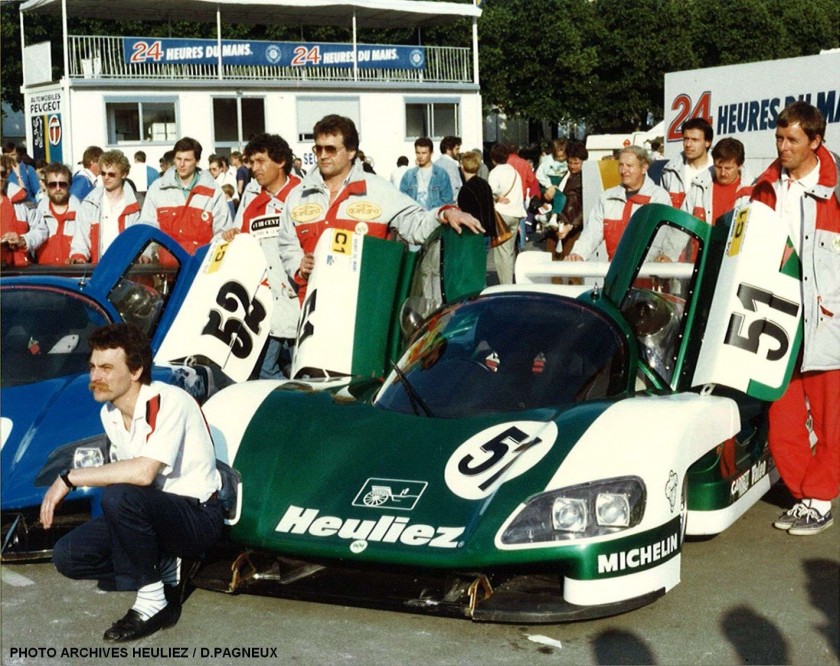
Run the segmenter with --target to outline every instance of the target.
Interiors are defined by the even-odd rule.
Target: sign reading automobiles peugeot
[[[28,107],[32,133],[32,147],[33,157],[37,159],[43,159],[48,162],[63,162],[63,147],[62,92],[60,88],[53,90],[29,96]]]
[[[229,65],[245,65],[291,67],[335,67],[348,68],[356,65],[360,68],[411,69],[425,69],[425,51],[423,47],[414,46],[357,44],[342,43],[266,42],[247,40],[221,40],[221,55],[223,63]],[[218,62],[220,44],[215,40],[168,38],[147,38],[125,37],[123,41],[123,55],[128,65],[153,63],[170,64],[202,64],[213,65]]]
[[[799,344],[801,305],[798,259],[790,244],[785,226],[779,224],[774,211],[764,204],[756,202],[738,211],[731,227],[727,247],[721,266],[700,356],[693,381],[694,385],[717,383],[737,389],[762,400],[776,400],[787,384]]]

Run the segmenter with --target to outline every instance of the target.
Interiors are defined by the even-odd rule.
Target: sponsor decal
[[[299,205],[292,209],[291,214],[292,220],[296,223],[305,223],[314,221],[322,217],[322,207],[316,203],[308,203]]]
[[[750,488],[763,478],[768,472],[767,459],[756,461],[751,467],[738,477],[732,481],[730,488],[730,501],[733,502],[739,499],[748,492]]]
[[[350,217],[357,220],[366,221],[372,220],[380,216],[382,211],[380,206],[371,202],[362,201],[351,204],[347,207],[345,212]]]
[[[220,269],[224,260],[225,255],[229,246],[229,242],[222,242],[214,248],[212,248],[212,254],[210,255],[209,262],[207,265],[206,274],[212,274]]]
[[[728,256],[734,256],[738,255],[741,249],[742,241],[746,231],[749,212],[749,207],[743,207],[736,214],[727,251]]]
[[[290,505],[276,527],[275,532],[301,535],[306,534],[317,537],[334,537],[351,541],[349,549],[354,553],[362,552],[370,542],[391,543],[399,543],[410,546],[428,546],[434,548],[457,548],[463,545],[459,540],[465,531],[465,527],[443,527],[411,522],[407,516],[380,515],[377,520],[368,519],[344,518],[336,516],[320,516],[320,509],[306,508]]]
[[[456,495],[465,499],[474,500],[485,498],[497,490],[500,485],[525,473],[538,463],[549,451],[556,440],[558,432],[555,422],[527,421],[518,421],[510,423],[503,423],[481,431],[459,446],[451,456],[445,468],[445,480],[450,490]]]
[[[353,273],[358,273],[361,269],[361,265],[364,242],[364,236],[357,233],[353,233],[351,241],[352,242],[351,259],[351,263],[350,268]]]
[[[279,233],[280,223],[280,218],[278,214],[273,214],[254,217],[251,221],[249,233],[254,237],[259,240],[276,237]]]
[[[359,222],[355,227],[354,232],[358,235],[366,235],[369,229],[368,225],[364,222]]]
[[[409,60],[412,66],[416,68],[420,68],[424,66],[425,62],[425,55],[424,50],[420,49],[412,49],[409,55]]]
[[[346,231],[335,229],[333,232],[333,237],[331,245],[331,251],[336,254],[349,255],[352,249],[351,240],[351,234]]]
[[[669,502],[671,511],[673,514],[676,504],[678,480],[678,476],[672,469],[669,474],[669,477],[665,487],[665,495]]]
[[[654,543],[639,547],[616,552],[598,555],[598,574],[621,572],[630,569],[647,568],[677,552],[679,547],[679,538],[676,532]]]
[[[368,478],[352,502],[352,506],[411,511],[416,505],[428,485],[425,481],[379,478]]]
[[[277,65],[283,57],[283,51],[277,44],[272,44],[265,48],[265,58],[268,63],[273,65]]]
[[[56,114],[49,117],[48,125],[49,143],[53,146],[57,146],[61,141],[62,132],[60,119]]]

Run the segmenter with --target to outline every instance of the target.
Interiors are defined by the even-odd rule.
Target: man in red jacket
[[[802,101],[792,103],[778,115],[776,131],[777,160],[760,176],[754,187],[753,198],[775,209],[780,224],[785,226],[794,249],[801,260],[802,276],[803,333],[801,354],[785,394],[771,406],[769,440],[770,449],[782,479],[796,501],[795,505],[776,520],[774,526],[796,536],[816,534],[832,525],[831,503],[840,490],[840,410],[837,405],[840,394],[840,157],[828,151],[823,143],[826,123],[818,108]]]

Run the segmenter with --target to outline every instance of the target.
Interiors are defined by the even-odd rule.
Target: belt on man
[[[218,500],[219,496],[218,491],[214,491],[208,498],[205,502],[200,502],[198,498],[188,496],[184,496],[189,502],[197,506],[201,506],[206,504],[214,500]]]

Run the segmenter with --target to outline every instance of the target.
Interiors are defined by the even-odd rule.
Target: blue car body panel
[[[86,363],[86,342],[78,339],[73,356],[77,357],[69,374],[30,383],[9,382],[2,390],[2,452],[0,474],[0,507],[3,513],[3,561],[29,559],[24,553],[14,554],[15,531],[21,529],[21,516],[27,531],[36,525],[38,508],[49,484],[35,480],[53,453],[64,447],[72,449],[74,444],[101,437],[100,405],[94,401],[89,390]],[[119,235],[90,276],[72,277],[39,274],[4,277],[0,282],[5,298],[14,291],[21,290],[34,294],[68,295],[68,301],[85,304],[88,312],[97,315],[86,323],[88,327],[125,320],[109,296],[131,267],[152,241],[165,247],[180,265],[175,282],[150,335],[153,352],[157,350],[171,325],[208,250],[205,246],[192,257],[160,230],[147,225],[135,225]],[[64,505],[78,508],[78,499],[90,504],[85,517],[99,513],[99,489],[81,487],[67,495]],[[173,367],[154,367],[153,379],[183,385],[184,375]],[[25,337],[22,348],[2,350],[4,363],[16,353],[26,359]],[[37,353],[48,362],[70,354],[50,356],[46,347]],[[49,546],[34,553],[34,558],[49,556]],[[51,322],[64,326],[59,312]],[[16,322],[5,321],[4,331]],[[204,381],[198,384],[206,390],[208,383]]]

